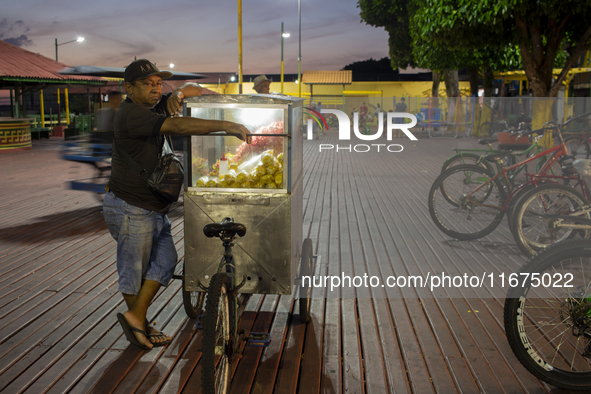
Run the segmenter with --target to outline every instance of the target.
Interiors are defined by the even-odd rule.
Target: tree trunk
[[[458,74],[458,70],[443,70],[443,76],[446,88],[447,97],[456,97],[460,96]]]
[[[478,87],[479,71],[477,67],[472,67],[469,69],[470,75],[470,86],[471,96],[474,97],[478,97]]]
[[[485,68],[484,75],[484,97],[492,97],[494,93],[494,83],[493,85],[494,78],[494,74],[492,69],[489,65]]]
[[[440,73],[436,71],[432,71],[433,78],[432,91],[431,93],[432,97],[439,97],[439,88],[441,80],[441,75]]]
[[[564,36],[564,27],[568,22],[568,16],[551,24],[552,29],[544,36],[539,25],[529,24],[520,14],[515,14],[515,25],[521,36],[519,47],[521,57],[528,82],[528,87],[532,90],[534,97],[556,97],[569,71],[574,65],[580,55],[586,48],[587,41],[591,38],[591,26],[588,27],[569,52],[569,59],[558,76],[553,83],[553,67],[557,54],[561,50],[562,40]]]

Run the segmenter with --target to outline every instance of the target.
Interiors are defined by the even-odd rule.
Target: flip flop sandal
[[[157,332],[159,333],[155,333],[149,334],[147,335],[148,339],[152,343],[153,347],[159,347],[167,345],[171,343],[172,341],[171,339],[161,342],[157,342],[155,343],[150,340],[151,337],[166,336],[162,331]]]
[[[121,313],[117,313],[117,317],[120,324],[126,337],[130,343],[134,345],[139,347],[144,350],[151,350],[151,348],[147,346],[140,343],[137,339],[133,333],[134,331],[142,334],[147,337],[148,336],[144,331],[130,326],[126,319]]]

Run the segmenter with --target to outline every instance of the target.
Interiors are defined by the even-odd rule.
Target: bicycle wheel
[[[557,227],[559,219],[551,216],[558,214],[563,215],[568,215],[581,209],[586,203],[583,195],[571,187],[553,183],[551,184],[544,184],[530,191],[522,197],[519,206],[515,206],[512,221],[513,235],[516,243],[522,252],[528,256],[532,256],[538,251],[550,245],[577,235],[579,231],[566,227]],[[590,231],[585,231],[583,236],[588,237]],[[589,214],[583,216],[588,218]]]
[[[231,367],[233,352],[230,318],[229,279],[225,273],[217,273],[212,277],[209,287],[203,323],[202,346],[202,393],[209,394],[225,393],[229,391]]]
[[[520,189],[513,194],[508,197],[510,199],[506,203],[505,213],[507,218],[507,223],[512,233],[513,233],[512,223],[512,219],[514,214],[515,207],[519,206],[520,202],[524,195],[533,189],[540,185],[544,183],[544,181],[538,181],[538,184],[529,183],[529,184],[522,185]]]
[[[307,276],[311,277],[314,273],[313,248],[312,240],[310,238],[306,238],[303,243],[300,270],[300,277]],[[311,297],[311,287],[303,288],[303,282],[300,291],[300,298],[299,303],[300,319],[302,323],[306,323],[310,320]]]
[[[498,179],[492,180],[493,175],[481,167],[473,165],[457,165],[440,174],[433,184],[429,193],[428,203],[430,215],[438,228],[449,236],[462,240],[467,240],[480,238],[492,232],[500,223],[504,214],[503,208],[506,198],[504,190]],[[445,188],[440,187],[445,183]],[[474,192],[478,187],[479,191]]]
[[[589,143],[585,137],[584,138],[572,136],[574,137],[566,137],[564,140],[568,150],[569,154],[574,155],[576,159],[587,159],[591,158],[591,147]]]
[[[186,313],[189,318],[196,318],[202,310],[205,297],[205,293],[197,291],[189,291],[185,290],[185,277],[184,272],[185,270],[183,265],[182,289],[182,293],[183,305]]]
[[[483,159],[480,155],[472,153],[457,153],[457,154],[447,159],[442,166],[441,172],[443,172],[451,167],[462,164],[468,164],[479,165],[487,169],[490,173],[495,173],[493,166],[487,161]]]
[[[481,136],[488,136],[492,135],[491,131],[491,122],[485,122],[480,125],[479,130]]]
[[[520,363],[537,378],[557,387],[569,390],[591,390],[591,317],[591,241],[578,239],[563,242],[550,246],[528,260],[515,276],[519,284],[511,287],[507,295],[504,308],[504,323],[506,335],[511,348]]]

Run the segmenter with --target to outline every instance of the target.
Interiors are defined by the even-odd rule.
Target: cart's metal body
[[[275,150],[281,149],[283,154],[283,181],[276,189],[224,187],[196,187],[198,179],[213,168],[212,164],[222,156],[222,152],[235,152],[240,150],[241,140],[223,135],[193,136],[185,138],[184,154],[186,177],[184,200],[185,230],[185,291],[203,291],[199,284],[207,286],[211,277],[216,273],[223,254],[221,242],[205,237],[202,230],[207,223],[219,222],[225,217],[230,216],[247,227],[247,234],[235,241],[234,255],[236,262],[237,284],[246,276],[246,282],[239,292],[265,294],[291,294],[299,263],[302,247],[302,210],[303,198],[302,175],[302,136],[300,132],[303,100],[286,96],[260,95],[233,95],[229,96],[201,96],[187,100],[185,116],[232,121],[244,124],[252,133],[270,124],[277,125],[283,123],[283,135],[255,138],[274,139]],[[250,155],[245,155],[243,162],[257,155],[255,148]]]

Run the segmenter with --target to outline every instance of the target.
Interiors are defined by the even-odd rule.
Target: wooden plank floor
[[[115,316],[125,308],[116,287],[115,244],[104,225],[100,203],[93,194],[66,189],[65,179],[92,177],[91,166],[60,160],[58,139],[36,141],[29,151],[0,152],[0,359],[0,392],[5,393],[196,393],[200,391],[201,334],[182,309],[180,280],[161,290],[149,311],[156,326],[175,338],[171,345],[145,352],[128,345]],[[298,300],[288,296],[253,296],[242,319],[245,328],[272,333],[272,344],[265,350],[248,346],[234,370],[232,393],[544,393],[553,389],[531,376],[515,359],[504,336],[502,318],[504,290],[497,286],[480,292],[468,287],[438,289],[431,294],[415,287],[338,287],[334,289],[319,287],[313,289],[312,320],[304,326],[298,319]],[[414,142],[402,138],[391,142],[404,145],[403,153],[388,153],[383,145],[380,152],[350,152],[341,148],[357,142],[339,141],[334,131],[318,140],[304,142],[304,235],[313,239],[314,253],[320,257],[316,275],[337,276],[375,276],[384,281],[389,276],[425,275],[445,272],[450,275],[515,272],[525,260],[516,247],[505,223],[486,238],[469,242],[450,241],[432,224],[427,207],[427,193],[444,159],[451,155],[453,147],[476,146],[473,140],[420,139]],[[176,204],[170,214],[179,258],[184,256],[183,204]],[[319,151],[320,144],[340,145],[340,151]],[[372,143],[389,144],[383,139]]]

